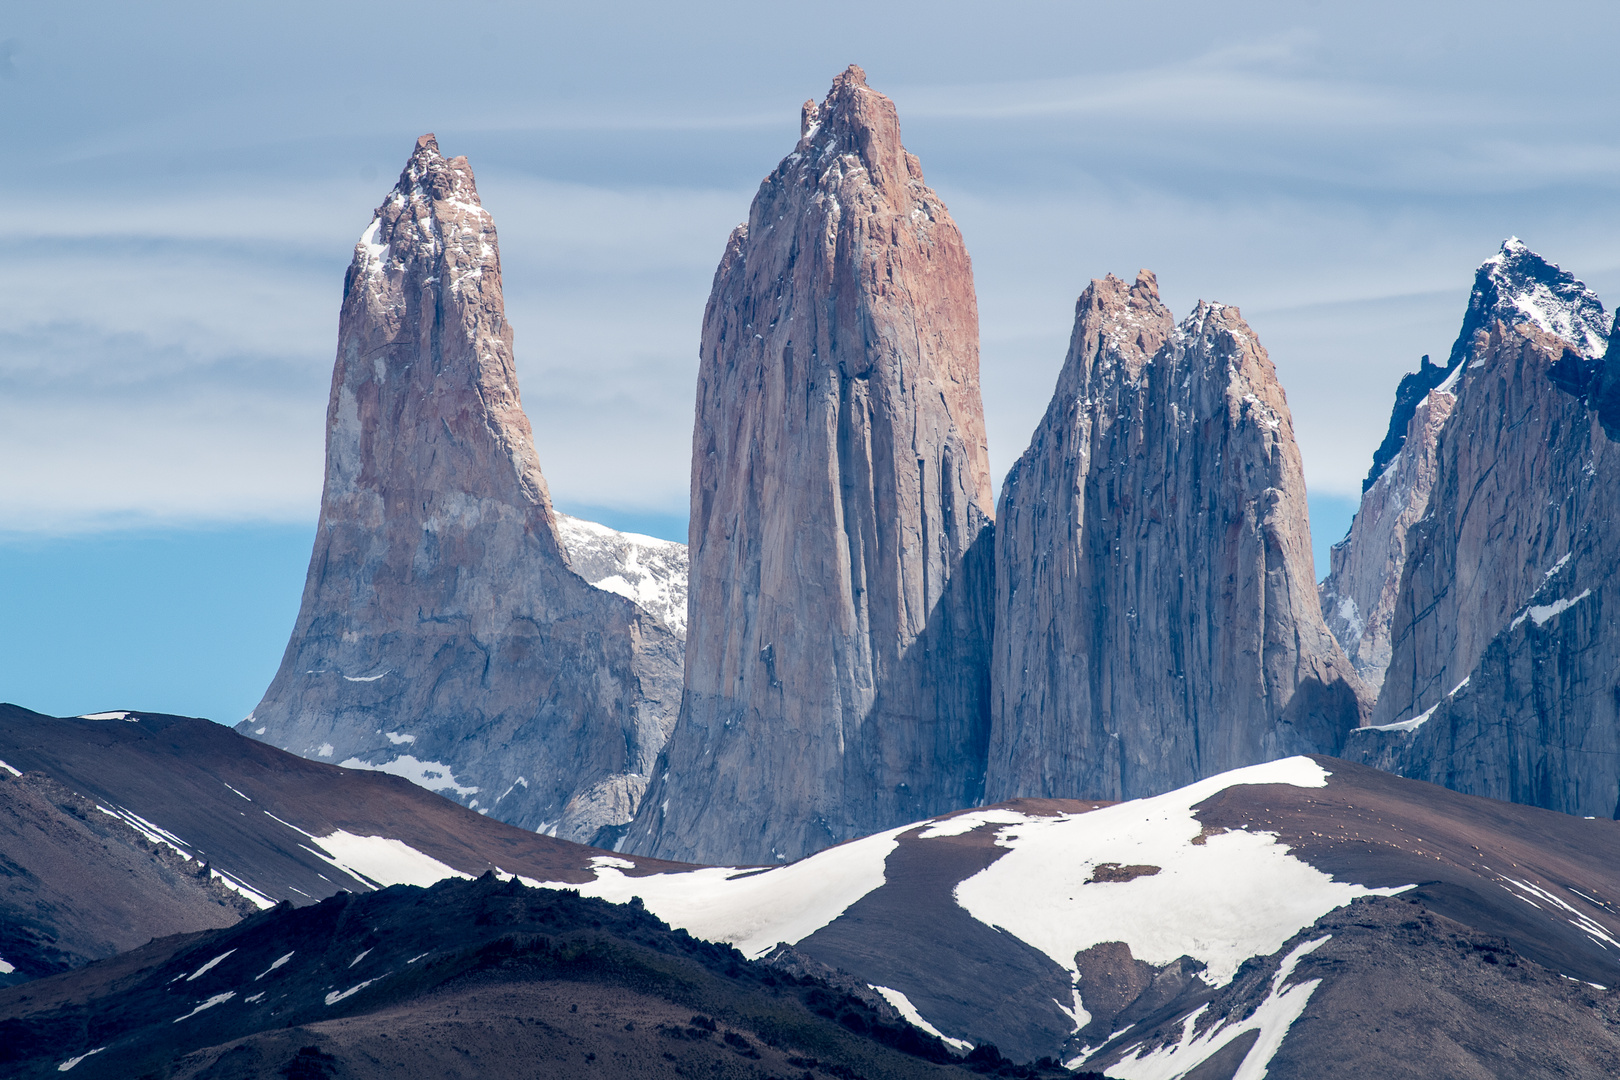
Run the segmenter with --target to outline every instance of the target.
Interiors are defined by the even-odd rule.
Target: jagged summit
[[[1584,358],[1601,357],[1606,349],[1612,320],[1599,298],[1578,279],[1536,253],[1515,236],[1507,238],[1497,254],[1479,266],[1463,325],[1447,363],[1448,372],[1467,356],[1477,333],[1488,328],[1489,321],[1495,319],[1511,324],[1528,322],[1565,340]]]
[[[320,518],[298,619],[276,678],[241,731],[294,752],[356,768],[390,771],[514,824],[589,840],[627,822],[675,716],[680,666],[680,640],[629,599],[595,588],[571,568],[519,396],[511,327],[505,318],[498,239],[465,157],[445,158],[431,133],[418,139],[406,165],[354,248],[346,278],[327,421],[327,459]]]
[[[806,102],[797,145],[762,182],[747,219],[729,238],[703,315],[691,478],[690,597],[685,690],[679,722],[624,849],[715,861],[789,861],[845,839],[979,801],[988,728],[992,494],[979,385],[977,309],[969,258],[959,230],[901,141],[896,108],[853,66],[837,77],[822,103]]]
[[[1313,588],[1304,478],[1285,395],[1265,350],[1236,307],[1203,301],[1179,324],[1161,300],[1154,275],[1143,270],[1131,285],[1111,275],[1092,282],[1078,299],[1072,341],[1049,408],[1002,487],[997,516],[995,637],[991,670],[993,729],[988,755],[987,798],[1034,797],[1132,798],[1162,791],[1212,773],[1306,749],[1334,753],[1367,709],[1360,682],[1322,621]]]
[[[1418,370],[1401,377],[1387,433],[1377,450],[1362,489],[1365,493],[1381,478],[1404,446],[1407,430],[1420,403],[1434,390],[1454,385],[1460,367],[1476,347],[1476,336],[1487,331],[1496,319],[1511,324],[1528,323],[1565,340],[1582,361],[1592,361],[1604,356],[1612,320],[1598,296],[1579,280],[1530,249],[1518,237],[1508,237],[1497,252],[1477,269],[1473,289],[1461,328],[1444,366],[1433,365],[1425,354]],[[1582,365],[1582,378],[1589,377],[1590,365]]]

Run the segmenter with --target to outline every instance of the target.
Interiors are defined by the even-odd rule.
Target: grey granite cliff
[[[1121,799],[1157,793],[1224,770],[1300,752],[1336,752],[1368,707],[1360,682],[1321,619],[1314,585],[1303,475],[1286,401],[1268,356],[1234,307],[1203,303],[1178,326],[1160,299],[1154,277],[1144,270],[1132,285],[1111,276],[1092,282],[1079,299],[1070,349],[1048,411],[1003,486],[998,510],[996,628],[992,676],[993,730],[988,759],[987,801],[1023,796]]]
[[[693,445],[689,612],[684,701],[665,759],[625,843],[625,850],[703,862],[785,861],[852,837],[980,801],[988,712],[992,504],[978,377],[978,326],[970,260],[955,224],[902,144],[895,107],[853,67],[838,77],[825,101],[804,106],[799,144],[762,183],[745,224],[734,230],[717,271],[704,317]]]
[[[347,274],[327,422],[326,474],[319,524],[300,611],[280,668],[260,704],[238,730],[308,757],[396,773],[502,820],[580,840],[613,841],[628,821],[677,712],[681,642],[633,601],[590,585],[570,568],[518,394],[510,327],[504,316],[497,238],[465,158],[442,158],[433,136],[424,136],[358,244]]]

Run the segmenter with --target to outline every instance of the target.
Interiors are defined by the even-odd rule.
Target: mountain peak
[[[1479,266],[1464,323],[1446,366],[1453,370],[1470,352],[1475,334],[1494,319],[1513,324],[1529,323],[1564,340],[1587,360],[1604,355],[1612,319],[1597,296],[1580,281],[1534,251],[1516,236],[1504,240],[1498,252]]]

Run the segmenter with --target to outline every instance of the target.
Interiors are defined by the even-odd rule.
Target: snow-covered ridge
[[[595,587],[629,598],[684,640],[686,632],[688,574],[687,545],[640,534],[620,532],[599,524],[559,513],[555,514],[559,536],[574,571]]]
[[[1596,294],[1582,282],[1533,251],[1515,236],[1504,241],[1499,252],[1480,266],[1471,302],[1468,322],[1481,329],[1485,318],[1499,318],[1511,323],[1529,323],[1564,340],[1587,360],[1604,355],[1613,319]]]

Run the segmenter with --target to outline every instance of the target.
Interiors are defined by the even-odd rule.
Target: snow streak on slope
[[[1141,1055],[1140,1051],[1108,1068],[1105,1075],[1128,1080],[1177,1080],[1249,1030],[1258,1030],[1258,1036],[1231,1080],[1261,1080],[1267,1075],[1267,1066],[1293,1024],[1303,1012],[1319,983],[1319,979],[1285,987],[1300,959],[1329,940],[1329,935],[1303,943],[1290,952],[1273,978],[1269,995],[1250,1015],[1234,1023],[1217,1022],[1204,1032],[1195,1034],[1197,1023],[1207,1004],[1184,1019],[1181,1038],[1176,1044]],[[1073,1068],[1080,1062],[1067,1063]]]
[[[1296,933],[1330,911],[1366,894],[1389,895],[1404,889],[1376,889],[1340,882],[1291,855],[1273,834],[1239,830],[1204,836],[1192,808],[1225,788],[1241,784],[1287,784],[1302,787],[1325,787],[1329,773],[1308,757],[1296,757],[1228,772],[1156,797],[1130,801],[1081,814],[1027,819],[1023,824],[1003,826],[996,842],[1010,852],[956,887],[956,901],[979,921],[1013,934],[1075,973],[1075,953],[1105,942],[1126,942],[1136,959],[1158,966],[1187,955],[1208,965],[1203,977],[1215,986],[1229,981],[1246,958],[1274,953]],[[1152,869],[1130,880],[1091,880],[1101,865]]]

